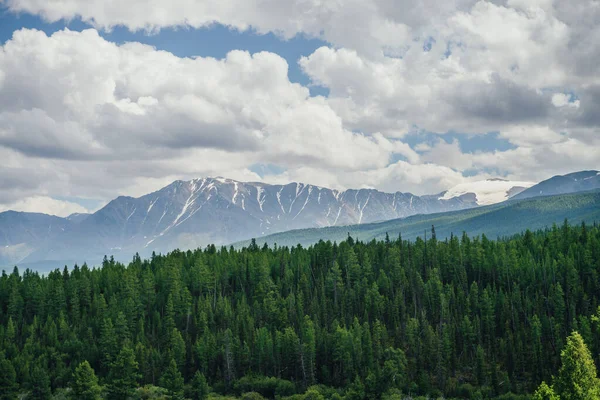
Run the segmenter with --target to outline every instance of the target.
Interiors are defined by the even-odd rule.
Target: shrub
[[[255,392],[267,398],[275,398],[276,396],[280,397],[293,395],[296,391],[295,385],[289,381],[273,377],[255,376],[245,376],[234,383],[234,392],[239,395],[243,393],[251,392]]]

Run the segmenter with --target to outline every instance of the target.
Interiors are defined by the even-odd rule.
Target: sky
[[[435,194],[462,183],[494,177],[534,182],[559,174],[600,168],[600,0],[503,0],[485,1],[463,0],[224,0],[218,1],[160,0],[0,0],[0,208],[62,215],[93,211],[120,195],[139,196],[158,189],[175,180],[221,176],[239,180],[278,183],[296,181],[340,189],[369,187],[387,191]]]

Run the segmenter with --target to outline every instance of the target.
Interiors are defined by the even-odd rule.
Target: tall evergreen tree
[[[562,364],[554,386],[562,400],[596,400],[600,398],[600,388],[595,365],[589,350],[578,332],[574,331],[567,339],[567,343],[561,354],[561,360]]]
[[[37,365],[33,367],[31,374],[31,395],[32,399],[41,400],[46,400],[52,398],[52,394],[50,384],[50,380],[48,375],[46,371],[43,367]]]
[[[176,399],[183,399],[183,392],[184,380],[177,366],[175,359],[171,357],[170,361],[167,367],[162,375],[160,379],[160,386],[168,390],[171,398]]]
[[[14,400],[17,396],[18,391],[18,387],[16,379],[16,373],[12,363],[8,360],[0,353],[0,400]]]
[[[72,387],[74,399],[89,400],[99,400],[100,398],[101,389],[98,383],[98,379],[88,361],[84,361],[76,367],[73,376],[73,382]]]
[[[191,383],[191,388],[192,400],[207,400],[209,392],[209,388],[208,384],[204,375],[198,371],[197,371],[194,376]]]
[[[138,380],[140,376],[138,372],[138,364],[135,358],[135,355],[131,347],[125,346],[120,352],[115,360],[111,365],[108,378],[107,393],[109,398],[117,400],[125,400],[134,393]]]

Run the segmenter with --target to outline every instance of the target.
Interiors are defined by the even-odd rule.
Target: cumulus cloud
[[[25,12],[40,15],[50,22],[80,18],[98,28],[109,30],[117,25],[125,26],[131,30],[155,32],[166,27],[188,27],[199,28],[218,23],[240,31],[252,30],[260,34],[273,32],[284,38],[290,38],[298,34],[318,37],[339,46],[354,48],[373,55],[381,55],[384,51],[391,54],[400,53],[414,30],[436,18],[446,15],[473,2],[472,0],[452,0],[441,3],[435,0],[419,2],[412,0],[395,1],[389,0],[347,0],[332,2],[316,0],[258,0],[240,1],[236,0],[208,1],[164,0],[154,1],[150,7],[146,1],[132,0],[126,2],[95,0],[57,0],[50,2],[42,0],[1,0],[12,12]]]
[[[108,159],[146,158],[149,154],[139,149],[148,149],[159,158],[175,151],[197,148],[214,148],[232,152],[245,151],[263,152],[268,161],[269,153],[281,160],[297,158],[335,167],[356,168],[380,164],[390,154],[386,138],[373,138],[347,130],[338,116],[322,98],[311,98],[307,89],[288,80],[286,61],[275,54],[266,52],[251,54],[241,51],[231,51],[224,60],[208,58],[182,58],[135,43],[119,46],[102,39],[94,29],[81,32],[61,31],[49,37],[40,31],[22,30],[16,32],[0,54],[0,67],[10,82],[3,90],[12,95],[0,114],[0,144],[31,156],[64,158],[77,157]],[[33,74],[38,74],[42,85],[30,85]],[[333,147],[340,150],[334,153],[326,151]]]
[[[78,204],[72,202],[54,199],[54,198],[43,196],[33,196],[8,204],[0,204],[0,211],[11,210],[16,211],[42,213],[56,216],[65,217],[75,213],[87,213],[91,211]]]
[[[451,168],[431,163],[414,164],[404,161],[398,161],[383,168],[359,171],[342,174],[333,173],[308,166],[299,167],[280,174],[269,175],[265,176],[265,181],[272,183],[287,183],[291,181],[305,181],[308,177],[308,181],[317,185],[336,189],[357,188],[375,188],[383,191],[392,192],[400,191],[419,195],[439,193],[453,186],[470,180],[485,179],[488,175],[480,175],[466,178],[459,172]],[[402,183],[399,187],[398,182]]]
[[[246,180],[301,181],[338,188],[365,187],[423,193],[438,192],[459,183],[496,174],[528,182],[579,169],[598,168],[600,141],[600,74],[596,73],[600,55],[600,7],[596,1],[508,0],[401,0],[343,0],[332,3],[314,0],[218,1],[156,0],[149,6],[139,0],[124,2],[97,0],[0,0],[12,12],[38,14],[49,22],[79,18],[102,31],[118,26],[156,34],[164,27],[207,27],[218,22],[233,29],[261,34],[273,32],[285,40],[299,34],[320,38],[329,44],[296,61],[313,84],[328,89],[328,96],[311,96],[308,88],[288,80],[288,61],[271,52],[250,53],[232,49],[223,60],[206,57],[184,58],[138,43],[116,44],[103,39],[94,28],[80,32],[64,30],[49,36],[37,30],[19,30],[0,49],[0,155],[16,179],[0,181],[0,203],[11,204],[17,199],[39,195],[82,195],[105,200],[117,194],[142,194],[177,179],[219,175]],[[465,151],[458,140],[438,140],[408,144],[404,138],[417,132],[476,135],[496,132],[513,147],[504,151]],[[262,177],[249,170],[256,163],[277,165],[284,173]]]

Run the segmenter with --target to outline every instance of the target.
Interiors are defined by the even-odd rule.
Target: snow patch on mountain
[[[447,200],[471,193],[476,195],[478,205],[489,205],[498,203],[508,199],[522,190],[526,189],[534,185],[534,182],[516,181],[511,181],[497,178],[480,181],[469,182],[457,185],[443,193],[443,196],[439,197],[440,200]]]

